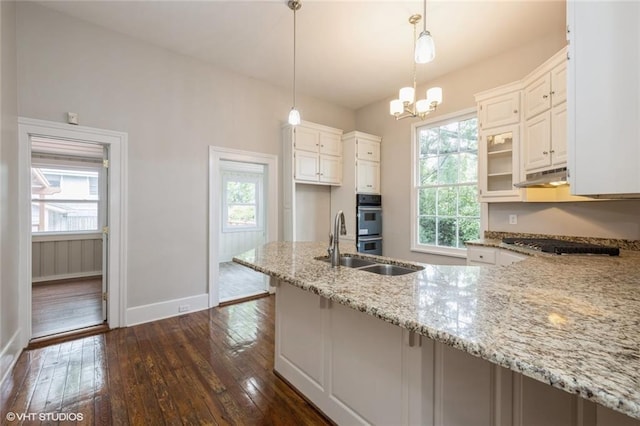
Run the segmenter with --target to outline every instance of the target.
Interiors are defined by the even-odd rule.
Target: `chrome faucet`
[[[334,232],[330,236],[329,246],[328,251],[331,263],[331,267],[335,267],[340,265],[339,237],[339,235],[345,235],[347,234],[344,215],[342,209],[336,213],[334,224]]]

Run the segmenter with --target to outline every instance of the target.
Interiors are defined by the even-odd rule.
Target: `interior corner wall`
[[[207,292],[208,262],[208,147],[212,145],[281,156],[281,128],[290,108],[290,89],[277,87],[232,73],[203,62],[62,14],[35,3],[19,2],[17,10],[18,84],[19,116],[60,122],[65,121],[67,112],[77,112],[81,125],[128,133],[128,183],[127,296],[129,309],[191,297],[199,297]],[[344,129],[355,128],[355,111],[299,95],[298,101],[304,120]]]
[[[17,181],[18,175],[17,80],[16,35],[16,3],[12,1],[0,1],[0,170],[0,335],[0,383],[6,376],[22,349],[22,339],[20,335],[19,312],[18,308],[19,304],[18,254],[19,250],[18,186]]]
[[[411,172],[411,125],[419,121],[415,119],[396,121],[389,113],[389,102],[392,98],[390,93],[390,97],[360,109],[356,113],[356,128],[361,131],[381,136],[381,188],[384,217],[383,235],[384,243],[384,254],[388,256],[436,264],[463,264],[464,259],[418,253],[410,250],[411,241],[410,226],[412,215],[410,208]],[[437,117],[475,107],[474,95],[479,92],[522,79],[526,75],[566,45],[564,26],[552,34],[528,44],[490,59],[469,66],[461,70],[430,81],[428,85],[418,88],[418,92],[424,93],[427,87],[438,86],[443,88],[443,102],[436,112],[431,114],[427,119],[437,119]]]

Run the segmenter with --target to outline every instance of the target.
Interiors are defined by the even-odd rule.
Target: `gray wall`
[[[410,223],[411,219],[410,204],[411,172],[411,125],[419,121],[415,118],[397,121],[388,113],[391,97],[358,110],[356,114],[356,124],[358,130],[382,136],[381,153],[381,180],[384,215],[384,247],[385,255],[418,261],[443,264],[454,263],[463,263],[465,259],[460,259],[410,252]],[[441,86],[444,92],[443,103],[428,119],[475,107],[474,94],[486,90],[521,79],[555,53],[566,44],[563,26],[556,33],[532,43],[432,81],[426,86],[418,89],[422,94],[427,87]]]
[[[78,112],[81,125],[127,132],[129,136],[128,171],[128,308],[207,293],[207,254],[208,146],[213,145],[280,155],[280,127],[290,108],[290,89],[275,87],[225,71],[207,64],[58,13],[34,3],[20,3],[18,7],[19,115],[27,117],[62,122],[68,111]],[[355,125],[355,112],[301,96],[298,103],[304,120],[351,130]]]
[[[19,249],[18,236],[18,172],[17,105],[16,42],[15,34],[16,6],[13,1],[0,1],[0,169],[0,332],[0,379],[2,379],[21,348],[19,346],[19,338],[16,334],[19,329],[18,292],[18,255]]]

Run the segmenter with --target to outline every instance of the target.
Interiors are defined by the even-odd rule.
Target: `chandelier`
[[[399,98],[390,102],[390,114],[396,117],[396,121],[409,117],[414,118],[418,117],[422,119],[431,112],[435,111],[438,105],[442,103],[443,97],[442,88],[438,87],[429,88],[426,92],[426,99],[415,100],[416,88],[416,63],[418,59],[418,50],[416,44],[416,26],[423,16],[414,13],[409,19],[409,23],[413,25],[414,33],[414,48],[415,56],[413,64],[413,87],[402,87],[399,92]],[[429,42],[425,43],[430,46],[431,51],[427,56],[432,60],[435,55],[435,51],[431,37],[426,28],[421,35],[421,38],[428,36]]]

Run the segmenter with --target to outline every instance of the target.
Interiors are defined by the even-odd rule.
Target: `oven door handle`
[[[376,237],[368,237],[362,238],[364,237],[359,237],[358,240],[360,242],[369,242],[382,240],[382,237],[378,236],[374,236]]]
[[[380,211],[383,209],[380,207],[374,207],[358,206],[357,208],[358,210],[367,211]]]

